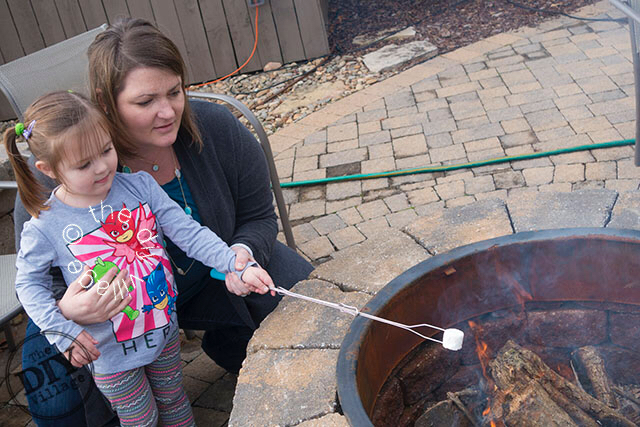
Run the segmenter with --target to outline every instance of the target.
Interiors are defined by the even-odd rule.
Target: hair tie
[[[26,129],[24,128],[24,124],[19,122],[16,126],[16,135],[21,135],[27,140],[29,139],[33,131],[34,125],[35,127],[36,120],[32,120]]]

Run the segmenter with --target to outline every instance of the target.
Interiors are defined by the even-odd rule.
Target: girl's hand
[[[98,358],[101,355],[96,346],[98,343],[89,333],[84,330],[76,337],[74,341],[64,353],[65,356],[74,367],[81,367],[90,363]]]
[[[63,315],[68,319],[82,325],[104,322],[114,316],[121,311],[130,303],[132,298],[129,294],[127,288],[132,283],[127,270],[122,270],[116,275],[117,270],[113,268],[106,273],[100,280],[110,284],[106,286],[94,284],[90,289],[85,289],[91,282],[90,268],[85,265],[81,275],[69,285],[62,299],[58,301],[58,306]]]
[[[225,284],[228,290],[235,295],[244,296],[248,295],[251,291],[251,288],[239,278],[235,272],[230,272],[225,275]],[[246,249],[240,246],[230,247],[236,254],[235,270],[243,270],[249,261],[255,261]]]
[[[273,281],[269,275],[265,270],[261,268],[256,266],[252,266],[247,269],[244,273],[242,277],[243,281],[247,284],[251,291],[263,294],[267,293],[269,289],[274,287]],[[276,291],[272,291],[272,295],[274,295]]]

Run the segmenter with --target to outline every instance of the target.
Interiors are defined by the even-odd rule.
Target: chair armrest
[[[630,18],[632,18],[638,24],[640,24],[640,15],[637,10],[632,9],[629,5],[624,2],[623,2],[616,0],[610,0],[611,3],[622,12]]]
[[[17,189],[17,182],[15,181],[0,181],[0,189]]]

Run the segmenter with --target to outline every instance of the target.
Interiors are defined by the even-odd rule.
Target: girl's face
[[[130,71],[124,79],[123,88],[116,99],[116,106],[119,115],[133,141],[143,156],[155,149],[171,146],[175,142],[180,125],[185,103],[185,97],[180,76],[164,69],[148,67],[139,67]]]
[[[110,137],[105,131],[98,132],[99,138],[96,142],[98,150],[97,154],[88,158],[83,158],[70,147],[77,147],[83,142],[79,141],[69,141],[69,144],[65,144],[68,148],[63,159],[58,167],[58,178],[53,172],[48,164],[40,161],[36,162],[36,167],[51,178],[56,179],[62,184],[55,194],[62,202],[75,207],[88,207],[98,204],[106,199],[112,184],[117,167],[118,161],[117,155]]]

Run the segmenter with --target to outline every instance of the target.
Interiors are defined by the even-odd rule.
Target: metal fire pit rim
[[[361,310],[374,315],[388,302],[390,296],[394,294],[401,288],[415,281],[427,272],[449,264],[453,261],[491,248],[495,246],[502,246],[568,238],[597,237],[618,238],[622,240],[635,240],[640,241],[640,230],[625,229],[588,227],[579,228],[565,228],[529,231],[515,233],[461,246],[440,254],[435,255],[413,266],[387,283]],[[343,413],[352,427],[374,427],[362,404],[359,394],[356,375],[358,358],[361,344],[373,322],[358,315],[352,322],[347,333],[342,341],[336,368],[338,395],[339,403]]]

